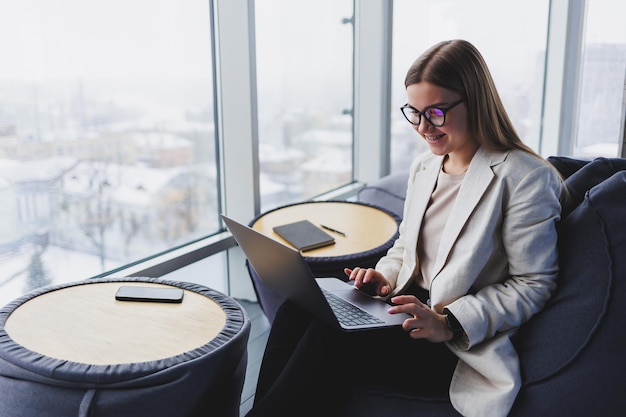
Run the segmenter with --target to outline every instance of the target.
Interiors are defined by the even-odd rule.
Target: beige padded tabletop
[[[125,285],[137,286],[170,287],[162,284],[132,281],[128,282],[118,281],[71,286],[45,293],[29,300],[15,309],[6,320],[5,329],[13,340],[28,349],[53,358],[97,365],[143,362],[166,358],[190,351],[211,341],[222,329],[226,321],[226,315],[220,306],[208,297],[185,289],[182,304],[117,301],[115,295],[119,287]]]
[[[290,245],[273,231],[273,227],[301,220],[308,220],[317,226],[324,225],[345,233],[345,237],[339,234],[325,230],[325,232],[334,237],[336,242],[334,245],[303,252],[303,256],[318,257],[344,256],[370,250],[386,243],[395,235],[398,226],[395,219],[387,213],[374,207],[346,202],[314,202],[292,205],[271,211],[258,218],[252,226],[252,228],[284,244]]]

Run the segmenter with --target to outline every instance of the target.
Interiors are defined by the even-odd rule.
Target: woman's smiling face
[[[441,127],[436,127],[431,124],[422,115],[420,124],[412,126],[425,140],[433,154],[441,156],[448,155],[452,159],[456,159],[457,155],[462,160],[471,160],[478,146],[477,141],[470,137],[467,121],[467,109],[464,103],[460,103],[445,113],[445,122]],[[437,86],[427,82],[422,82],[410,85],[406,88],[409,105],[420,111],[435,106],[444,110],[463,98],[458,93]]]

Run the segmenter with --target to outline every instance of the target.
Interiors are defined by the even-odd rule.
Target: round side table
[[[184,416],[211,415],[238,416],[247,358],[247,341],[251,325],[242,307],[224,294],[196,284],[145,278],[121,278],[89,280],[42,289],[18,299],[0,310],[0,415],[16,417],[53,416]],[[181,288],[185,291],[182,303],[164,303],[121,301],[115,299],[116,290],[122,285]]]

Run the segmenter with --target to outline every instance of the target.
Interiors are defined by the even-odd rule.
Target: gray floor
[[[261,362],[270,327],[269,323],[263,314],[258,303],[241,300],[237,300],[245,309],[251,321],[251,330],[248,345],[248,361],[245,381],[242,393],[241,402],[240,415],[243,416],[251,409],[253,403],[255,390]]]

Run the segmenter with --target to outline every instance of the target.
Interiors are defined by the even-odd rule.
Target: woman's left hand
[[[392,298],[391,300],[395,305],[388,310],[390,314],[405,313],[412,315],[414,317],[405,320],[402,326],[404,330],[408,332],[410,337],[416,339],[425,339],[435,343],[448,341],[453,338],[453,334],[446,325],[445,316],[437,313],[428,306],[420,301],[414,295],[401,295]]]

